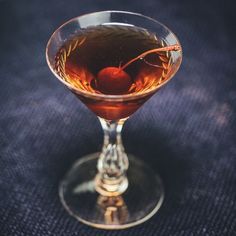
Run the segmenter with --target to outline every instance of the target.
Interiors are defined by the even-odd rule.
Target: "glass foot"
[[[143,162],[129,155],[129,168],[127,172],[128,182],[128,188],[122,195],[110,197],[100,195],[95,191],[94,180],[97,173],[97,161],[100,153],[97,153],[86,156],[78,161],[77,161],[61,183],[59,187],[59,194],[63,205],[70,214],[80,221],[86,224],[97,228],[106,229],[122,229],[134,226],[143,223],[155,214],[162,204],[164,196],[164,190],[160,178],[154,173],[152,169]]]

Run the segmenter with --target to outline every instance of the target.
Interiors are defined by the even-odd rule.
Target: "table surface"
[[[236,110],[236,75],[235,66],[236,62],[234,5],[228,1],[168,1],[142,0],[132,1],[125,0],[115,1],[96,0],[46,1],[26,1],[0,0],[0,76],[1,80],[0,97],[0,228],[0,236],[40,236],[56,235],[89,236],[102,235],[106,236],[125,235],[145,236],[216,235],[236,235],[236,124],[235,120]],[[151,165],[161,176],[165,185],[166,195],[164,202],[159,212],[147,222],[139,226],[121,231],[105,231],[91,228],[78,222],[63,209],[58,196],[58,184],[74,161],[82,156],[100,150],[102,142],[102,131],[96,117],[57,81],[48,69],[45,59],[45,46],[51,34],[60,24],[77,15],[104,9],[114,9],[135,11],[154,17],[168,26],[177,34],[183,46],[184,59],[180,70],[172,81],[153,97],[137,112],[128,121],[124,128],[123,139],[126,150],[138,156]]]

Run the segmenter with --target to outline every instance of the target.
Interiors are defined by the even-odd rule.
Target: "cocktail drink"
[[[48,43],[46,53],[48,65],[56,77],[63,83],[92,111],[98,116],[104,131],[104,143],[101,153],[91,154],[82,158],[74,165],[60,185],[60,196],[63,204],[70,214],[86,224],[99,228],[112,229],[125,228],[139,224],[151,217],[159,208],[163,200],[164,192],[160,178],[143,162],[133,157],[128,158],[122,143],[121,132],[124,122],[146,101],[168,81],[172,78],[177,71],[181,63],[182,57],[181,47],[177,38],[167,27],[152,19],[136,13],[116,11],[103,11],[77,17],[67,22],[54,32]]]

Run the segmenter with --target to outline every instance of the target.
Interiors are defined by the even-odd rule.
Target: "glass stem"
[[[128,185],[128,181],[126,176],[126,172],[129,164],[127,155],[124,150],[122,142],[121,133],[123,125],[126,119],[122,119],[117,121],[108,121],[99,117],[104,133],[104,142],[103,146],[102,151],[99,157],[97,166],[98,170],[98,174],[96,175],[95,182],[95,188],[97,192],[104,196],[117,196],[122,194],[127,189]]]

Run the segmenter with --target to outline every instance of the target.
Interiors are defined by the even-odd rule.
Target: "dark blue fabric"
[[[236,46],[235,7],[232,1],[170,1],[142,0],[133,1],[123,0],[117,1],[95,0],[52,1],[0,0],[0,125],[0,236],[46,236],[50,235],[61,236],[115,236],[119,235],[130,236],[195,236],[236,235],[236,124],[235,120],[236,110]],[[165,185],[166,197],[163,205],[158,213],[146,223],[133,228],[121,231],[106,231],[93,229],[78,222],[67,214],[60,203],[58,195],[58,184],[73,162],[83,155],[99,150],[102,143],[102,132],[96,117],[57,81],[48,69],[45,59],[45,46],[52,32],[61,24],[72,17],[85,13],[105,9],[115,9],[135,11],[154,17],[169,26],[178,36],[183,45],[184,57],[182,67],[173,80],[141,108],[125,125],[123,137],[126,150],[139,156],[155,168],[160,174]]]

